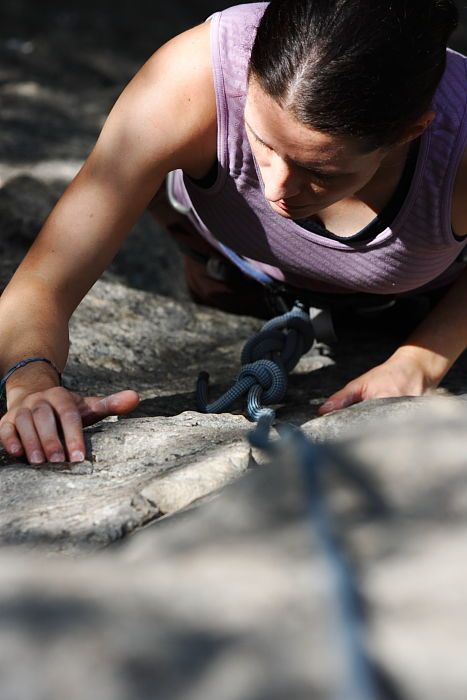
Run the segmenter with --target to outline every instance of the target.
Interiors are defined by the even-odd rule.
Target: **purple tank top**
[[[219,165],[217,179],[211,187],[204,189],[178,171],[174,174],[174,193],[177,199],[190,209],[189,217],[199,231],[212,245],[225,254],[225,246],[247,261],[260,275],[264,273],[275,280],[320,291],[337,292],[363,292],[379,294],[398,294],[421,288],[434,288],[453,280],[464,266],[455,262],[467,243],[467,239],[456,239],[451,226],[451,203],[454,179],[467,142],[467,57],[448,49],[446,71],[436,93],[433,106],[437,116],[421,138],[416,164],[409,189],[391,224],[370,240],[351,240],[327,238],[275,213],[264,197],[261,178],[255,164],[245,130],[243,116],[247,87],[247,68],[256,28],[268,3],[254,3],[232,7],[211,17],[211,45],[218,120],[217,156]]]

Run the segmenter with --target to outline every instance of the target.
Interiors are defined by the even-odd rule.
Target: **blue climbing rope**
[[[373,665],[366,652],[362,634],[362,623],[357,588],[351,567],[337,540],[322,481],[322,468],[339,460],[337,453],[314,443],[298,428],[285,425],[277,426],[280,440],[270,440],[270,431],[276,417],[271,405],[281,402],[286,392],[288,376],[300,359],[311,347],[315,338],[312,322],[301,304],[296,303],[292,310],[267,322],[260,331],[247,341],[241,353],[242,368],[233,386],[213,403],[208,402],[209,375],[205,372],[199,375],[196,390],[196,402],[199,410],[206,413],[220,413],[232,408],[236,401],[246,394],[248,415],[258,425],[247,435],[251,445],[262,449],[273,458],[297,462],[303,471],[307,488],[310,521],[333,576],[337,610],[340,623],[340,638],[345,649],[347,663],[338,700],[375,700],[379,698]]]
[[[199,410],[205,413],[222,413],[232,408],[238,399],[247,394],[247,411],[251,419],[258,422],[258,447],[268,435],[275,418],[275,411],[264,406],[280,403],[284,398],[288,381],[288,375],[296,365],[303,354],[311,348],[314,341],[314,332],[310,318],[301,304],[297,303],[292,310],[267,322],[260,331],[249,339],[242,350],[241,357],[242,368],[233,386],[213,403],[208,402],[209,375],[205,372],[199,374],[196,391],[196,403]]]
[[[280,428],[280,455],[275,444],[271,454],[281,457],[283,462],[296,463],[303,472],[307,495],[309,519],[312,529],[312,533],[316,538],[329,566],[336,605],[337,634],[347,664],[341,670],[340,687],[336,700],[382,700],[378,690],[374,665],[366,652],[363,630],[362,608],[356,580],[351,565],[344,552],[337,536],[331,511],[328,505],[323,480],[323,471],[333,464],[339,466],[339,452],[329,449],[324,445],[315,444],[297,427],[283,424]]]

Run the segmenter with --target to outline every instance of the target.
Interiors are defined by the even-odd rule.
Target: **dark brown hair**
[[[364,148],[370,149],[396,142],[410,125],[428,109],[445,68],[447,40],[458,24],[458,11],[453,0],[272,0],[261,19],[251,54],[249,73],[266,93],[274,98],[303,124],[333,135],[350,135],[362,140]]]

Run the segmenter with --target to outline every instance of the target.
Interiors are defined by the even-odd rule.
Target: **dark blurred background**
[[[202,21],[213,12],[231,5],[228,1],[199,0],[193,3],[181,0],[149,3],[144,0],[43,0],[1,0],[0,11],[0,186],[12,177],[26,172],[47,181],[54,179],[51,167],[42,166],[46,161],[56,165],[55,177],[67,181],[92,148],[106,115],[120,92],[140,66],[160,45],[174,35]],[[42,164],[39,171],[32,166]]]
[[[54,42],[78,42],[83,49],[99,47],[117,47],[126,54],[141,59],[153,52],[160,42],[192,25],[205,19],[211,13],[236,3],[220,0],[197,0],[193,2],[183,0],[149,3],[145,0],[69,0],[65,2],[58,0],[2,0],[0,14],[0,36],[4,38],[15,37],[19,39],[39,41],[45,39]],[[452,41],[453,48],[467,51],[467,3],[458,1],[463,25]]]
[[[192,2],[185,0],[173,0],[150,3],[144,0],[69,0],[64,2],[60,0],[2,0],[0,14],[0,36],[4,38],[14,37],[24,40],[41,41],[45,39],[54,43],[79,43],[84,51],[90,48],[117,48],[125,54],[140,60],[152,53],[162,41],[203,20],[211,13],[236,3],[223,1],[199,0]]]
[[[228,0],[173,0],[149,3],[144,0],[1,0],[0,27],[0,185],[11,177],[26,170],[31,173],[31,165],[48,161],[60,162],[56,177],[70,178],[76,166],[90,151],[105,117],[119,93],[139,67],[164,41],[183,30],[202,21],[211,13],[234,4]],[[467,52],[467,3],[462,2],[462,25],[452,40],[452,47]],[[50,173],[42,170],[40,176],[50,180]]]

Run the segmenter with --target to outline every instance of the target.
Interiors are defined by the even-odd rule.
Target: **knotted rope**
[[[241,362],[243,366],[233,386],[214,402],[208,404],[208,391],[209,375],[205,371],[199,374],[196,390],[196,403],[199,410],[205,413],[219,413],[227,411],[242,395],[247,394],[247,411],[252,420],[259,423],[255,443],[259,445],[268,436],[270,428],[275,418],[275,410],[263,406],[280,403],[284,397],[287,388],[288,376],[300,359],[312,346],[315,336],[310,318],[301,305],[296,303],[292,310],[265,323],[260,331],[247,341],[241,353]]]

